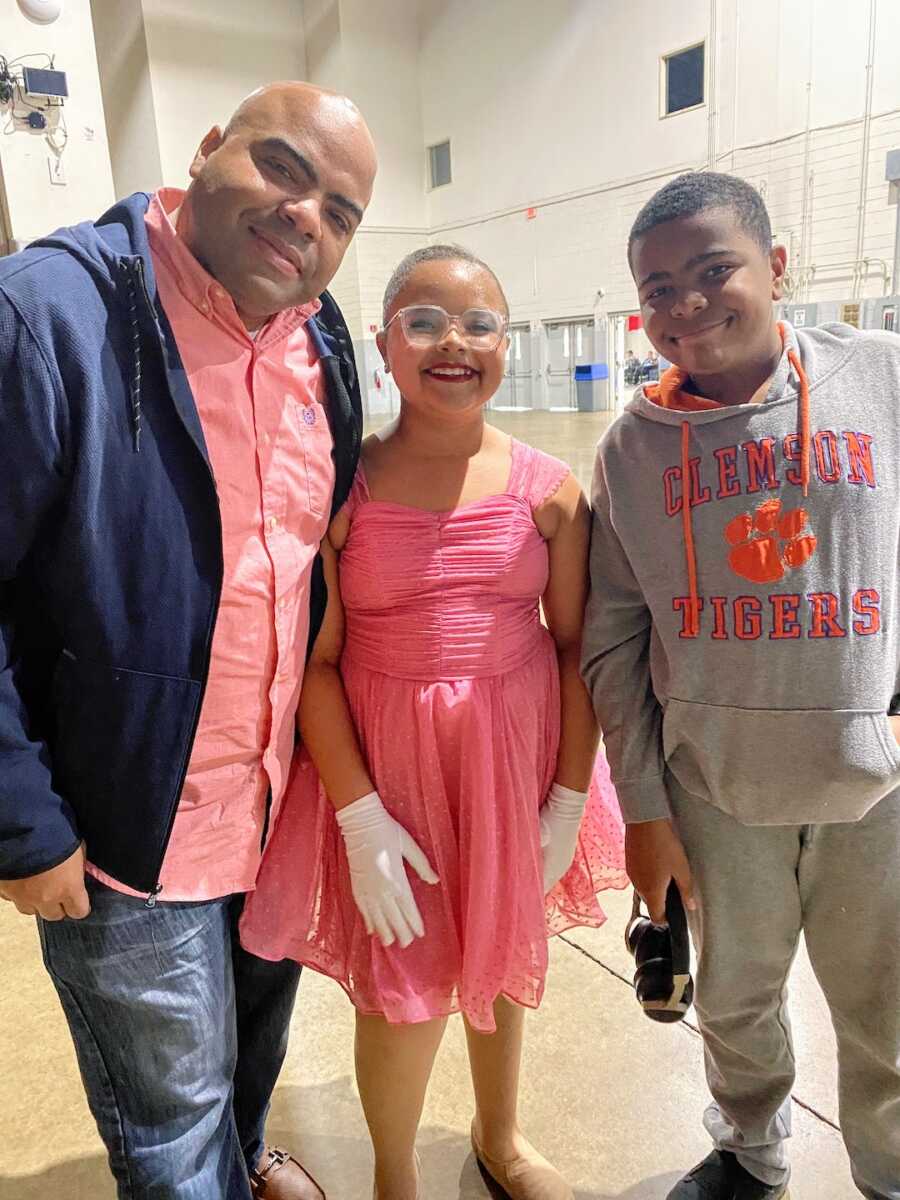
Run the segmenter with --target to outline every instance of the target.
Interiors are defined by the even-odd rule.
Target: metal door
[[[502,403],[509,408],[520,409],[529,409],[533,407],[532,396],[532,336],[530,326],[526,324],[509,327],[509,342],[503,386],[500,394],[504,396]]]
[[[547,371],[550,410],[575,410],[577,406],[573,368],[577,365],[590,363],[594,361],[594,326],[592,320],[576,320],[548,323],[546,327],[548,352]]]

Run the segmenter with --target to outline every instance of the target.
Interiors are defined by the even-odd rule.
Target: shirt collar
[[[253,340],[240,318],[230,295],[209,273],[195,257],[177,232],[173,218],[184,201],[186,193],[181,189],[161,188],[152,197],[145,217],[152,255],[163,260],[182,294],[203,317],[242,334],[244,338],[256,341],[257,345],[285,336],[320,311],[321,300],[315,299],[303,305],[290,308],[274,315]]]

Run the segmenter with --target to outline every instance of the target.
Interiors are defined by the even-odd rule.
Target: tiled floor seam
[[[564,934],[559,935],[561,941],[587,958],[617,980],[625,984],[629,989],[633,989],[632,980],[604,962],[579,945]],[[823,1124],[836,1132],[841,1133],[841,1127],[817,1109],[800,1098],[796,1093],[792,1093],[792,1099],[795,1104]],[[695,1036],[699,1038],[700,1034],[698,1027],[692,1022],[687,1019],[680,1023],[681,1028],[685,1029]]]

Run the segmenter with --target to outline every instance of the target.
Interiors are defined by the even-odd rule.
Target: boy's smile
[[[648,337],[658,352],[689,374],[703,394],[735,404],[751,398],[743,392],[758,376],[770,374],[780,355],[781,345],[771,302],[781,297],[785,260],[784,248],[775,247],[768,253],[742,228],[736,215],[728,208],[711,208],[691,216],[663,222],[635,240],[630,263],[638,286],[643,320]],[[740,399],[730,395],[737,387]]]
[[[672,340],[678,344],[682,345],[707,337],[712,334],[729,326],[733,319],[729,317],[723,320],[708,324],[694,331],[687,332],[672,336]]]

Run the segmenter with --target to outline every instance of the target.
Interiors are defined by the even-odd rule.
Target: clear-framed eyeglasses
[[[385,325],[385,333],[393,322],[399,319],[403,335],[412,346],[431,347],[442,342],[454,326],[462,340],[470,349],[490,352],[497,348],[506,333],[508,320],[506,316],[494,310],[483,308],[472,308],[459,315],[450,315],[441,306],[425,305],[412,305],[398,310]]]

